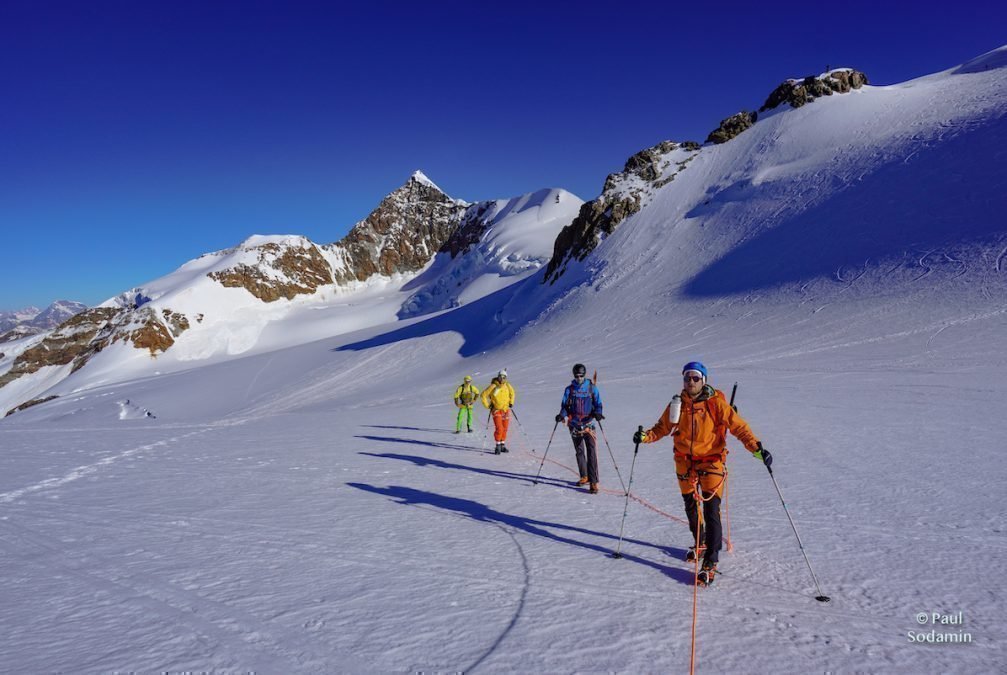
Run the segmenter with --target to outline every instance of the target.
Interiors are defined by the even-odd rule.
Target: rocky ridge
[[[402,187],[389,194],[367,218],[356,224],[343,240],[324,247],[335,262],[334,277],[336,283],[347,284],[356,281],[364,281],[375,275],[390,276],[397,273],[408,273],[420,270],[449,239],[458,227],[469,206],[466,202],[450,198],[420,172],[415,172]]]
[[[138,349],[145,349],[154,357],[170,348],[181,334],[191,326],[184,315],[164,309],[160,312],[148,305],[140,307],[113,307],[105,306],[88,309],[72,317],[20,353],[14,360],[9,370],[0,377],[0,388],[21,377],[38,371],[45,367],[71,365],[71,373],[81,368],[96,354],[113,344],[119,343],[130,344]]]
[[[243,288],[263,302],[274,302],[282,298],[290,300],[298,295],[313,294],[322,286],[333,283],[332,269],[316,245],[302,238],[292,243],[265,242],[259,245],[243,246],[243,250],[253,255],[253,263],[241,262],[227,269],[210,272],[206,275],[226,287]]]
[[[771,110],[785,103],[789,104],[793,108],[798,108],[823,96],[830,96],[836,93],[846,93],[854,89],[858,89],[869,82],[865,73],[849,68],[842,68],[833,70],[818,76],[810,76],[800,79],[789,79],[780,84],[769,96],[761,108],[760,112]]]
[[[583,205],[573,222],[562,229],[555,242],[553,255],[548,264],[543,282],[554,283],[563,273],[571,260],[582,260],[609,234],[624,220],[638,211],[652,198],[655,191],[671,182],[692,160],[700,149],[699,144],[694,142],[677,143],[672,141],[664,142],[636,153],[627,160],[623,172],[608,175],[600,197]]]
[[[632,156],[627,162],[622,173],[609,175],[600,197],[584,204],[578,216],[571,225],[561,231],[543,281],[553,283],[562,275],[571,260],[582,260],[625,219],[640,210],[655,190],[673,180],[701,148],[694,142],[677,143],[666,141]],[[851,68],[839,68],[817,76],[786,80],[770,94],[760,111],[771,110],[787,102],[794,109],[822,97],[857,89],[868,83],[867,75]],[[707,136],[706,143],[715,145],[727,142],[753,126],[759,118],[759,112],[744,110],[721,121],[720,125]]]
[[[479,209],[449,197],[420,172],[415,172],[404,185],[388,195],[366,219],[356,224],[345,238],[327,246],[319,246],[303,237],[254,237],[235,248],[206,255],[199,261],[231,260],[229,265],[213,268],[204,275],[225,288],[242,288],[264,304],[313,294],[326,285],[347,285],[366,280],[375,275],[389,276],[421,270],[464,223],[476,228],[468,233],[479,231]],[[183,313],[151,300],[152,293],[144,288],[135,288],[100,306],[68,317],[54,326],[60,311],[85,307],[78,303],[58,302],[44,312],[36,308],[0,315],[3,319],[17,319],[23,323],[11,326],[6,335],[11,341],[36,340],[10,351],[9,367],[0,376],[0,387],[49,366],[70,366],[71,373],[83,367],[91,358],[113,344],[121,343],[148,351],[152,358],[168,350],[193,323],[203,322],[204,313]],[[26,326],[28,319],[42,321],[43,329]]]

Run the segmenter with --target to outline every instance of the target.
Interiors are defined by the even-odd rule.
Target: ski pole
[[[525,438],[528,446],[531,450],[533,454],[536,454],[531,442],[530,438],[524,428],[519,418],[516,413],[516,411],[512,406],[510,409],[511,414],[513,414],[515,419],[517,422],[522,434]],[[554,429],[555,432],[555,426]]]
[[[731,538],[731,534],[729,512],[729,491],[728,474],[725,466],[724,487],[724,502],[726,526],[727,552],[733,553],[733,542]],[[735,382],[733,386],[730,401],[730,405],[735,412],[737,412],[737,408],[734,403],[739,382]]]
[[[794,522],[790,514],[772,470],[770,466],[766,466],[767,469],[780,498],[784,509],[787,515],[807,564],[813,578],[819,595],[814,598],[820,602],[828,602],[832,599],[822,593],[818,579],[814,572]]]
[[[492,410],[488,411],[487,419],[486,423],[484,427],[484,434],[482,446],[482,451],[485,452],[486,450],[486,445],[488,438],[488,431],[490,422],[492,415]]]
[[[554,423],[554,428],[550,436],[550,438],[541,460],[539,469],[533,482],[533,486],[538,484],[540,475],[550,447],[556,430],[558,426],[559,422],[558,421]]]
[[[607,436],[601,423],[601,420],[598,420],[598,425],[602,432],[603,438],[611,456],[616,472],[624,491],[628,494],[628,491],[625,483],[622,478],[613,452],[611,446],[608,441]]]
[[[636,443],[635,446],[633,459],[631,465],[631,470],[629,476],[629,485],[626,492],[624,511],[620,528],[619,540],[617,550],[613,555],[613,558],[619,559],[623,557],[621,553],[621,546],[628,507],[628,504],[635,465],[640,443]],[[642,425],[638,427],[638,431],[642,436],[643,429]]]

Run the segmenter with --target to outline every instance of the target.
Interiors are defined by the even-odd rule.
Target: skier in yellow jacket
[[[505,445],[509,423],[510,411],[514,404],[516,396],[515,390],[508,380],[507,371],[504,369],[499,371],[492,384],[483,391],[481,399],[484,406],[492,411],[492,416],[494,423],[494,436],[496,443],[494,454],[510,452]]]
[[[480,392],[478,388],[473,385],[471,376],[466,375],[461,385],[455,390],[454,397],[454,402],[458,409],[455,434],[461,433],[463,419],[467,420],[467,430],[470,434],[473,430],[472,408],[474,403],[479,397]]]

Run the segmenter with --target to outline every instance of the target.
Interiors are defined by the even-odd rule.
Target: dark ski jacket
[[[568,418],[572,427],[580,428],[591,425],[593,412],[601,414],[603,409],[600,391],[590,379],[585,378],[580,384],[575,379],[564,391],[561,406],[560,414]]]

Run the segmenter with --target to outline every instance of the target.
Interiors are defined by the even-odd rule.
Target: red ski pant
[[[492,414],[494,425],[494,438],[496,442],[504,442],[506,441],[509,424],[509,410],[494,410]]]

